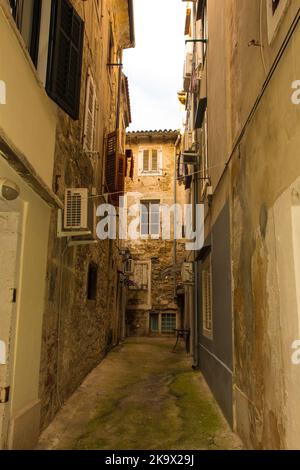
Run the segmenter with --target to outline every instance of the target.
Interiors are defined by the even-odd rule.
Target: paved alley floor
[[[42,433],[37,449],[130,450],[146,450],[237,449],[241,448],[240,441],[230,430],[212,397],[200,373],[192,370],[190,360],[181,348],[175,353],[171,352],[175,339],[128,338],[125,343],[113,350],[87,378],[65,405],[48,428]]]

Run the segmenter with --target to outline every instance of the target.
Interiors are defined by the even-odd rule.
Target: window
[[[145,149],[140,149],[139,154],[139,172],[142,176],[142,174],[162,174],[162,149],[151,149],[147,148]]]
[[[130,287],[131,290],[148,290],[149,288],[149,273],[150,271],[148,262],[134,262],[133,269],[133,274],[132,279],[133,283]]]
[[[52,4],[50,32],[49,55],[47,74],[46,90],[50,97],[67,113],[74,119],[78,119],[79,115],[82,60],[84,28],[84,23],[73,7],[69,0],[52,0]]]
[[[96,300],[97,298],[97,284],[98,270],[98,266],[94,263],[90,263],[89,266],[88,273],[87,292],[87,296],[88,300]]]
[[[9,0],[12,15],[21,34],[23,38],[33,62],[35,66],[37,66],[38,56],[39,42],[41,11],[42,0]]]
[[[158,333],[159,331],[159,314],[150,314],[150,332],[154,333]]]
[[[90,71],[89,71],[87,80],[86,93],[85,119],[84,124],[84,129],[83,144],[84,150],[91,152],[95,150],[96,146],[96,120],[98,108],[96,92],[95,84],[92,76]]]
[[[140,214],[140,230],[142,236],[149,236],[147,235],[156,236],[160,235],[160,200],[153,200],[151,201],[141,201]]]
[[[161,332],[164,333],[173,333],[176,328],[176,314],[170,313],[166,313],[161,315]]]
[[[119,197],[124,193],[125,177],[125,156],[122,154],[117,154],[118,146],[118,134],[116,131],[107,135],[106,151],[105,178],[106,187],[110,195],[110,200],[115,206],[119,206]]]
[[[202,268],[202,308],[203,330],[203,334],[209,338],[212,338],[213,331],[212,328],[212,283],[211,260],[211,255],[208,255],[206,259],[204,260]]]

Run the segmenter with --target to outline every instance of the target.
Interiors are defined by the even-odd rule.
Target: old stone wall
[[[132,335],[146,335],[155,333],[150,331],[150,313],[156,313],[160,314],[167,313],[175,313],[177,317],[177,327],[183,326],[183,314],[180,310],[177,295],[177,289],[180,284],[180,277],[171,270],[163,276],[163,271],[167,268],[172,268],[176,263],[180,264],[185,258],[185,245],[182,239],[175,243],[173,239],[168,240],[156,239],[142,239],[127,241],[127,246],[134,262],[147,262],[150,270],[148,289],[143,291],[129,288],[126,319],[127,323],[127,334]],[[134,161],[134,171],[133,178],[126,177],[126,190],[128,198],[128,207],[144,200],[159,200],[161,205],[165,204],[170,206],[175,203],[175,193],[174,180],[176,176],[175,164],[176,158],[176,152],[175,143],[178,136],[177,132],[128,133],[127,138],[127,147],[133,151]],[[163,161],[161,174],[154,176],[150,174],[141,174],[140,167],[139,152],[141,147],[152,148],[162,148]],[[176,203],[185,203],[184,187],[176,183]]]
[[[69,246],[66,238],[57,238],[57,211],[52,212],[49,242],[46,298],[43,327],[42,354],[40,377],[41,417],[41,428],[46,427],[62,404],[80,384],[89,371],[98,364],[108,351],[120,340],[122,333],[121,323],[122,303],[124,299],[124,285],[118,271],[123,271],[123,262],[117,241],[99,241],[95,244],[76,246]],[[117,121],[117,104],[119,71],[115,68],[108,69],[108,44],[111,24],[115,39],[115,55],[119,46],[119,33],[118,18],[116,14],[118,6],[115,0],[107,0],[100,2],[73,2],[78,14],[85,20],[85,29],[81,91],[80,113],[79,120],[75,121],[59,109],[57,126],[53,189],[63,202],[65,188],[88,188],[91,195],[93,190],[98,196],[94,200],[95,207],[103,201],[102,194],[106,191],[103,185],[103,170],[105,159],[105,140],[106,134],[115,130]],[[83,150],[83,127],[85,111],[87,76],[92,73],[97,91],[98,107],[95,152],[91,154]],[[97,291],[95,300],[89,300],[87,294],[88,273],[90,262],[97,266]],[[125,104],[120,111],[125,113]]]

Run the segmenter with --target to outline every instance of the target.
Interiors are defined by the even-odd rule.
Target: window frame
[[[163,151],[162,147],[140,147],[139,150],[139,175],[142,176],[159,176],[163,174]],[[149,152],[149,169],[145,170],[144,165],[144,154],[145,150]],[[157,168],[152,170],[153,166],[153,152],[156,151],[157,153]]]
[[[38,65],[39,49],[40,30],[41,22],[42,4],[42,0],[32,0],[32,9],[31,13],[29,17],[30,29],[30,39],[27,41],[24,35],[23,24],[26,12],[24,8],[25,5],[29,6],[24,0],[17,0],[13,3],[12,0],[8,0],[9,7],[17,28],[23,40],[27,50],[36,69]]]
[[[146,199],[140,201],[140,234],[141,238],[148,239],[149,237],[152,239],[157,239],[160,237],[161,231],[161,201],[156,199]],[[159,219],[158,223],[153,223],[150,219],[153,213],[151,211],[151,207],[153,206],[158,206],[158,213]],[[142,221],[143,209],[144,207],[148,207],[147,214],[147,226],[148,228],[147,233],[143,233],[142,228],[142,227],[146,225],[146,223]],[[158,232],[152,232],[152,226],[158,226]]]
[[[83,130],[83,147],[86,152],[91,152],[91,156],[93,157],[92,153],[97,149],[97,126],[98,104],[97,93],[95,81],[92,73],[90,69],[88,69],[86,84],[85,107],[84,121]],[[91,121],[91,144],[90,149],[88,143],[88,136],[87,132],[88,128],[88,121],[90,115]],[[93,90],[92,103],[92,110],[90,110],[90,105],[91,90]]]
[[[129,286],[129,290],[136,291],[145,292],[149,292],[150,288],[151,278],[151,263],[150,265],[148,261],[134,261],[133,269],[133,273],[130,275],[130,279],[134,282],[134,284]],[[142,284],[144,283],[138,284],[137,281],[137,269],[139,268],[143,270],[144,268],[145,266],[146,268],[147,284]],[[142,279],[144,275],[144,272],[142,272]]]
[[[51,0],[51,14],[48,55],[46,82],[45,89],[50,98],[67,114],[74,120],[79,120],[81,100],[81,88],[83,64],[83,57],[84,35],[85,23],[70,0]],[[66,32],[64,28],[67,24],[63,22],[64,17],[61,12],[69,8],[72,18],[72,29],[77,22],[78,36],[74,39],[73,31]],[[64,40],[64,47],[68,49],[68,71],[65,75],[61,73],[63,68],[61,62],[63,57],[66,58],[63,54],[62,39]],[[70,65],[72,61],[76,68],[76,74],[70,74]],[[62,91],[62,83],[64,79],[66,90]]]
[[[169,334],[174,333],[174,329],[175,331],[177,327],[177,314],[174,312],[164,312],[159,315],[161,315],[160,324],[160,332],[163,336],[165,333],[165,335]],[[165,316],[172,317],[175,319],[175,328],[172,328],[168,330],[164,330],[163,325],[164,321],[164,317],[167,317]]]

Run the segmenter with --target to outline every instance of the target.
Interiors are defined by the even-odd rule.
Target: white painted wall
[[[0,106],[0,133],[7,137],[13,144],[27,159],[47,185],[51,188],[53,171],[56,127],[56,106],[47,95],[28,54],[25,49],[23,40],[15,25],[4,0],[0,0],[0,44],[6,44],[1,48],[0,61],[0,78],[6,85],[6,104]],[[42,36],[41,48],[45,48],[45,42]]]
[[[50,215],[51,209],[22,179],[18,174],[14,172],[4,159],[0,156],[0,176],[5,177],[18,184],[20,188],[20,198],[14,202],[0,202],[0,211],[19,211],[22,222],[20,227],[21,241],[17,262],[17,287],[16,320],[12,336],[13,348],[9,358],[11,370],[10,382],[11,390],[11,398],[9,403],[10,423],[9,440],[8,444],[9,448],[25,449],[32,448],[35,444],[39,431],[39,415],[40,411],[39,398],[39,377],[42,329],[46,276],[46,269]]]

